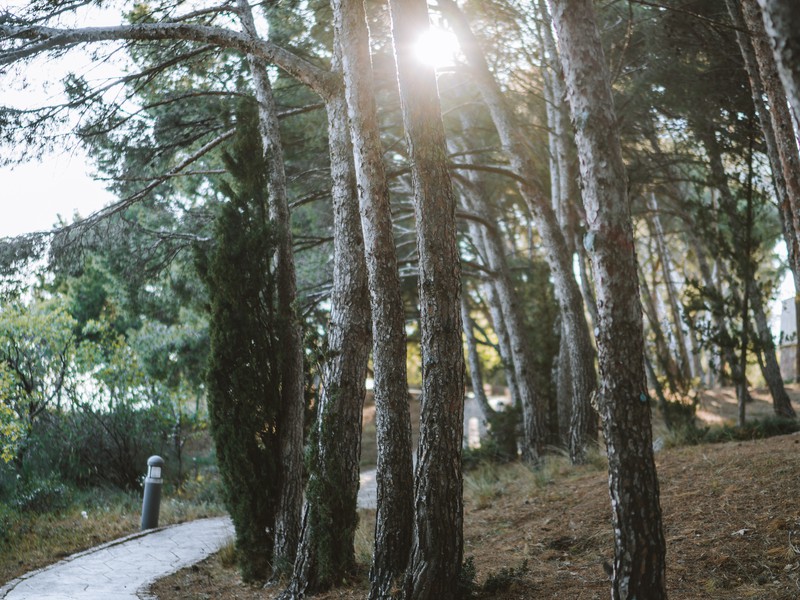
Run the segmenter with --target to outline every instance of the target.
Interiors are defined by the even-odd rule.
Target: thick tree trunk
[[[573,461],[582,462],[585,454],[585,415],[590,414],[589,401],[596,387],[596,376],[594,366],[594,349],[585,316],[582,295],[572,273],[572,256],[551,205],[537,185],[537,173],[533,159],[514,116],[489,68],[465,17],[453,0],[440,0],[439,5],[454,28],[471,68],[483,99],[487,106],[511,164],[511,169],[524,183],[518,182],[519,191],[529,207],[542,240],[543,250],[553,278],[555,293],[559,303],[561,318],[570,343],[569,352],[573,389],[573,417],[576,421],[571,436],[576,446],[571,452]],[[543,431],[543,424],[537,422],[536,429]]]
[[[460,262],[456,239],[455,198],[449,173],[444,130],[435,73],[432,67],[422,65],[415,59],[414,46],[419,35],[429,27],[427,0],[389,0],[402,115],[411,162],[417,235],[422,366],[422,404],[415,484],[415,514],[411,557],[404,587],[404,597],[409,600],[449,600],[459,596],[459,582],[463,553],[463,511],[461,458],[463,431],[464,372],[460,299]]]
[[[357,505],[361,440],[361,419],[371,338],[371,318],[369,306],[369,293],[353,160],[344,90],[327,101],[328,126],[331,167],[334,229],[334,257],[328,344],[329,361],[325,367],[312,446],[310,476],[307,486],[300,541],[292,579],[283,597],[287,599],[302,597],[323,591],[340,583],[355,571],[354,538],[358,522]]]
[[[389,191],[385,173],[373,87],[373,79],[366,19],[362,0],[331,0],[335,27],[342,51],[342,63],[355,163],[370,293],[373,329],[373,355],[378,453],[376,482],[378,498],[373,562],[370,574],[371,585],[370,599],[388,597],[392,589],[402,582],[410,554],[413,513],[413,480],[410,421],[406,372],[406,343],[403,306],[392,227]]]
[[[795,0],[758,0],[763,12],[763,19],[766,31],[769,36],[775,58],[784,88],[796,119],[800,119],[800,4]]]
[[[598,402],[602,417],[609,461],[609,479],[615,537],[615,552],[611,598],[621,600],[666,598],[665,571],[665,542],[659,498],[659,489],[652,448],[651,418],[644,373],[642,316],[626,177],[617,130],[608,72],[596,25],[593,4],[588,0],[553,0],[553,18],[558,36],[580,161],[588,229],[584,243],[592,259],[596,281],[599,315],[597,339],[601,381]]]
[[[253,55],[248,55],[259,111],[259,124],[267,171],[270,218],[278,232],[276,271],[278,333],[283,349],[281,364],[281,413],[279,417],[281,454],[283,467],[280,502],[274,530],[273,568],[276,575],[290,572],[299,539],[303,486],[303,424],[304,406],[302,333],[295,310],[296,292],[296,276],[292,243],[291,225],[278,117],[265,61]],[[246,0],[237,0],[239,15],[245,33],[253,39],[258,39],[251,9]]]

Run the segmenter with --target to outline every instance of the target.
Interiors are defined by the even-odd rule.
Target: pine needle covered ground
[[[668,591],[672,599],[722,600],[741,599],[786,600],[800,598],[800,435],[792,434],[760,440],[666,448],[657,454],[668,549]],[[474,597],[495,599],[552,598],[581,600],[606,599],[610,591],[605,565],[611,561],[613,548],[605,464],[598,452],[591,464],[575,470],[561,456],[551,457],[543,469],[533,472],[518,464],[480,467],[466,477],[465,555],[475,568]],[[279,590],[250,588],[240,582],[229,550],[158,583],[152,591],[162,600],[273,598]],[[371,514],[363,513],[358,557],[364,564],[360,579],[318,598],[365,598]],[[704,395],[700,411],[725,421],[735,414],[735,403],[727,389]],[[747,408],[754,417],[770,414],[765,394],[756,393],[756,402]]]

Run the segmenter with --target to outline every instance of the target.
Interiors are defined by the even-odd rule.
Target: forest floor
[[[668,448],[656,453],[668,554],[667,587],[671,599],[735,600],[739,599],[784,600],[800,598],[800,435],[794,434],[755,441]],[[549,459],[543,468],[533,472],[519,464],[480,467],[465,478],[465,555],[476,567],[475,597],[490,599],[528,598],[586,600],[609,598],[610,583],[604,567],[614,556],[605,462],[599,451],[589,465],[573,469],[560,455]],[[232,564],[230,549],[157,583],[151,590],[160,600],[240,599],[275,598],[280,588],[260,589],[243,584]],[[373,511],[363,511],[357,553],[363,568],[359,578],[347,586],[317,597],[323,600],[364,599]],[[736,414],[735,394],[726,389],[704,393],[697,417],[708,424],[732,421]],[[754,418],[772,414],[766,391],[756,391],[747,413]],[[789,386],[796,410],[800,411],[800,388]]]

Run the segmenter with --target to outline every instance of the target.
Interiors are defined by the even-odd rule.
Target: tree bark
[[[800,5],[794,0],[758,0],[763,12],[763,19],[766,31],[769,36],[780,76],[790,104],[794,112],[795,119],[800,119]]]
[[[280,502],[276,519],[274,535],[273,569],[277,575],[289,572],[293,563],[299,538],[303,488],[303,453],[304,379],[302,335],[295,309],[296,293],[296,276],[292,243],[291,220],[287,196],[286,181],[277,110],[267,72],[266,61],[250,53],[248,58],[253,78],[256,99],[259,106],[259,124],[267,171],[270,219],[278,230],[278,246],[276,254],[276,272],[278,335],[283,349],[281,361],[281,387],[280,442],[283,471]],[[255,41],[258,37],[249,3],[245,0],[237,0],[238,12],[245,33]]]
[[[609,479],[615,537],[612,598],[621,600],[666,598],[665,571],[665,542],[659,498],[659,488],[653,456],[650,409],[645,384],[642,318],[626,176],[617,129],[608,71],[599,37],[592,3],[588,0],[552,0],[552,13],[559,41],[580,162],[588,229],[584,242],[594,266],[599,312],[597,339],[601,381],[598,402],[602,417],[609,461]]]
[[[371,318],[369,306],[369,293],[354,168],[344,89],[326,103],[327,110],[332,183],[334,246],[333,281],[328,338],[328,361],[325,366],[312,445],[311,467],[303,514],[301,536],[291,582],[282,597],[287,600],[322,592],[340,583],[355,572],[354,539],[358,523],[357,504],[361,439],[361,426],[367,368],[371,339]]]
[[[461,458],[463,434],[464,371],[460,301],[460,262],[456,240],[455,199],[449,173],[445,137],[434,67],[420,65],[413,50],[418,35],[429,27],[427,0],[389,0],[393,41],[403,120],[411,163],[419,263],[419,289],[422,367],[422,404],[415,484],[415,514],[411,557],[405,581],[404,598],[411,600],[455,599],[459,594],[459,582],[463,553],[463,511]]]
[[[369,282],[373,329],[373,355],[378,453],[376,482],[378,498],[373,562],[370,572],[371,587],[369,598],[388,598],[392,589],[402,583],[410,553],[413,512],[413,478],[411,448],[411,433],[406,372],[406,343],[403,306],[392,227],[389,191],[385,173],[373,86],[373,77],[365,12],[362,0],[331,0],[334,22],[342,53],[342,64],[359,194],[360,212]]]
[[[522,411],[522,400],[516,380],[509,333],[501,310],[495,283],[493,280],[488,280],[483,283],[483,288],[486,295],[486,304],[488,308],[489,317],[498,340],[498,350],[502,362],[508,388],[514,406]]]

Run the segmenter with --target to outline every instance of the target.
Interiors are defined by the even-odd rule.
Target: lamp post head
[[[147,478],[155,480],[161,480],[162,476],[162,470],[165,463],[161,457],[157,456],[151,456],[147,462],[148,467],[148,471]]]

